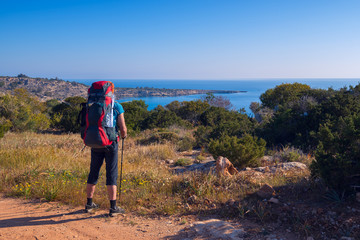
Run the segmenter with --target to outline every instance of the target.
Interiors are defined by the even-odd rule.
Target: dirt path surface
[[[114,217],[109,217],[107,210],[99,210],[94,213],[85,213],[81,207],[73,208],[56,203],[33,201],[10,198],[5,197],[0,194],[0,240],[17,239],[30,239],[34,240],[49,239],[109,239],[130,240],[134,239],[147,240],[154,240],[158,239],[173,240],[229,239],[231,240],[250,239],[281,240],[295,240],[299,239],[294,234],[278,229],[271,233],[263,234],[260,225],[243,220],[241,224],[233,222],[222,221],[215,218],[211,219],[204,219],[200,221],[194,216],[189,216],[181,218],[177,217],[161,217],[153,218],[137,216],[132,214],[126,214]]]
[[[110,218],[105,210],[98,210],[95,214],[86,213],[80,208],[70,208],[67,206],[62,206],[57,203],[45,203],[0,197],[0,239],[92,239],[125,239],[129,240],[134,239],[180,239],[180,237],[176,237],[179,231],[185,227],[181,224],[168,218],[164,219],[152,219],[133,216],[127,214]]]

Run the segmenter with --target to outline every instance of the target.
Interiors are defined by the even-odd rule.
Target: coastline
[[[72,81],[72,82],[59,79],[36,78],[26,77],[14,77],[0,76],[0,88],[1,92],[5,92],[12,91],[18,88],[24,88],[30,93],[38,97],[40,101],[46,101],[52,99],[56,99],[62,101],[68,97],[79,96],[87,98],[87,93],[89,86],[78,82]],[[187,96],[211,93],[216,94],[244,93],[247,91],[227,90],[217,90],[195,89],[177,89],[161,88],[147,87],[125,88],[115,87],[115,93],[116,99],[128,98],[155,97],[170,97]]]

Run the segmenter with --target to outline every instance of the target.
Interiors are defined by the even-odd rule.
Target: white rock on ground
[[[220,239],[227,240],[240,240],[247,233],[242,229],[237,229],[233,227],[230,223],[216,219],[212,219],[205,221],[201,221],[193,223],[193,230],[194,228],[197,234],[210,240]]]
[[[285,170],[298,169],[304,170],[308,168],[307,167],[305,164],[298,162],[285,162],[287,163],[282,163],[277,165],[276,167],[279,168],[279,167]]]

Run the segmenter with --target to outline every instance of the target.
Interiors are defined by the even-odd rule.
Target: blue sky
[[[360,78],[360,1],[354,0],[202,0],[74,0],[19,1],[15,0],[0,0],[0,75],[16,75],[21,72],[33,77],[59,77],[65,79],[89,78],[94,79],[104,78],[113,79],[240,79],[263,78]]]

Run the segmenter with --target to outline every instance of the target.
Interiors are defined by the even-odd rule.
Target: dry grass
[[[265,182],[278,186],[299,180],[309,173],[293,174],[289,177],[285,174],[256,176],[240,175],[231,178],[219,177],[212,174],[191,173],[180,175],[172,174],[167,165],[162,163],[167,159],[178,159],[178,154],[175,150],[175,146],[171,144],[158,144],[142,146],[136,144],[137,138],[130,138],[125,140],[124,152],[122,192],[121,204],[129,211],[136,211],[140,214],[178,214],[190,211],[198,211],[212,208],[225,203],[230,199],[240,200],[246,197],[248,193],[254,192]],[[78,134],[59,135],[28,133],[8,133],[0,141],[0,191],[15,196],[43,199],[50,201],[57,201],[76,206],[83,206],[86,199],[85,188],[90,162],[90,148],[85,148],[82,152],[83,144]],[[103,207],[107,209],[108,205],[105,182],[105,169],[103,166],[94,199]],[[196,201],[189,201],[190,196],[196,196]],[[121,142],[119,148],[119,161],[120,157]]]

